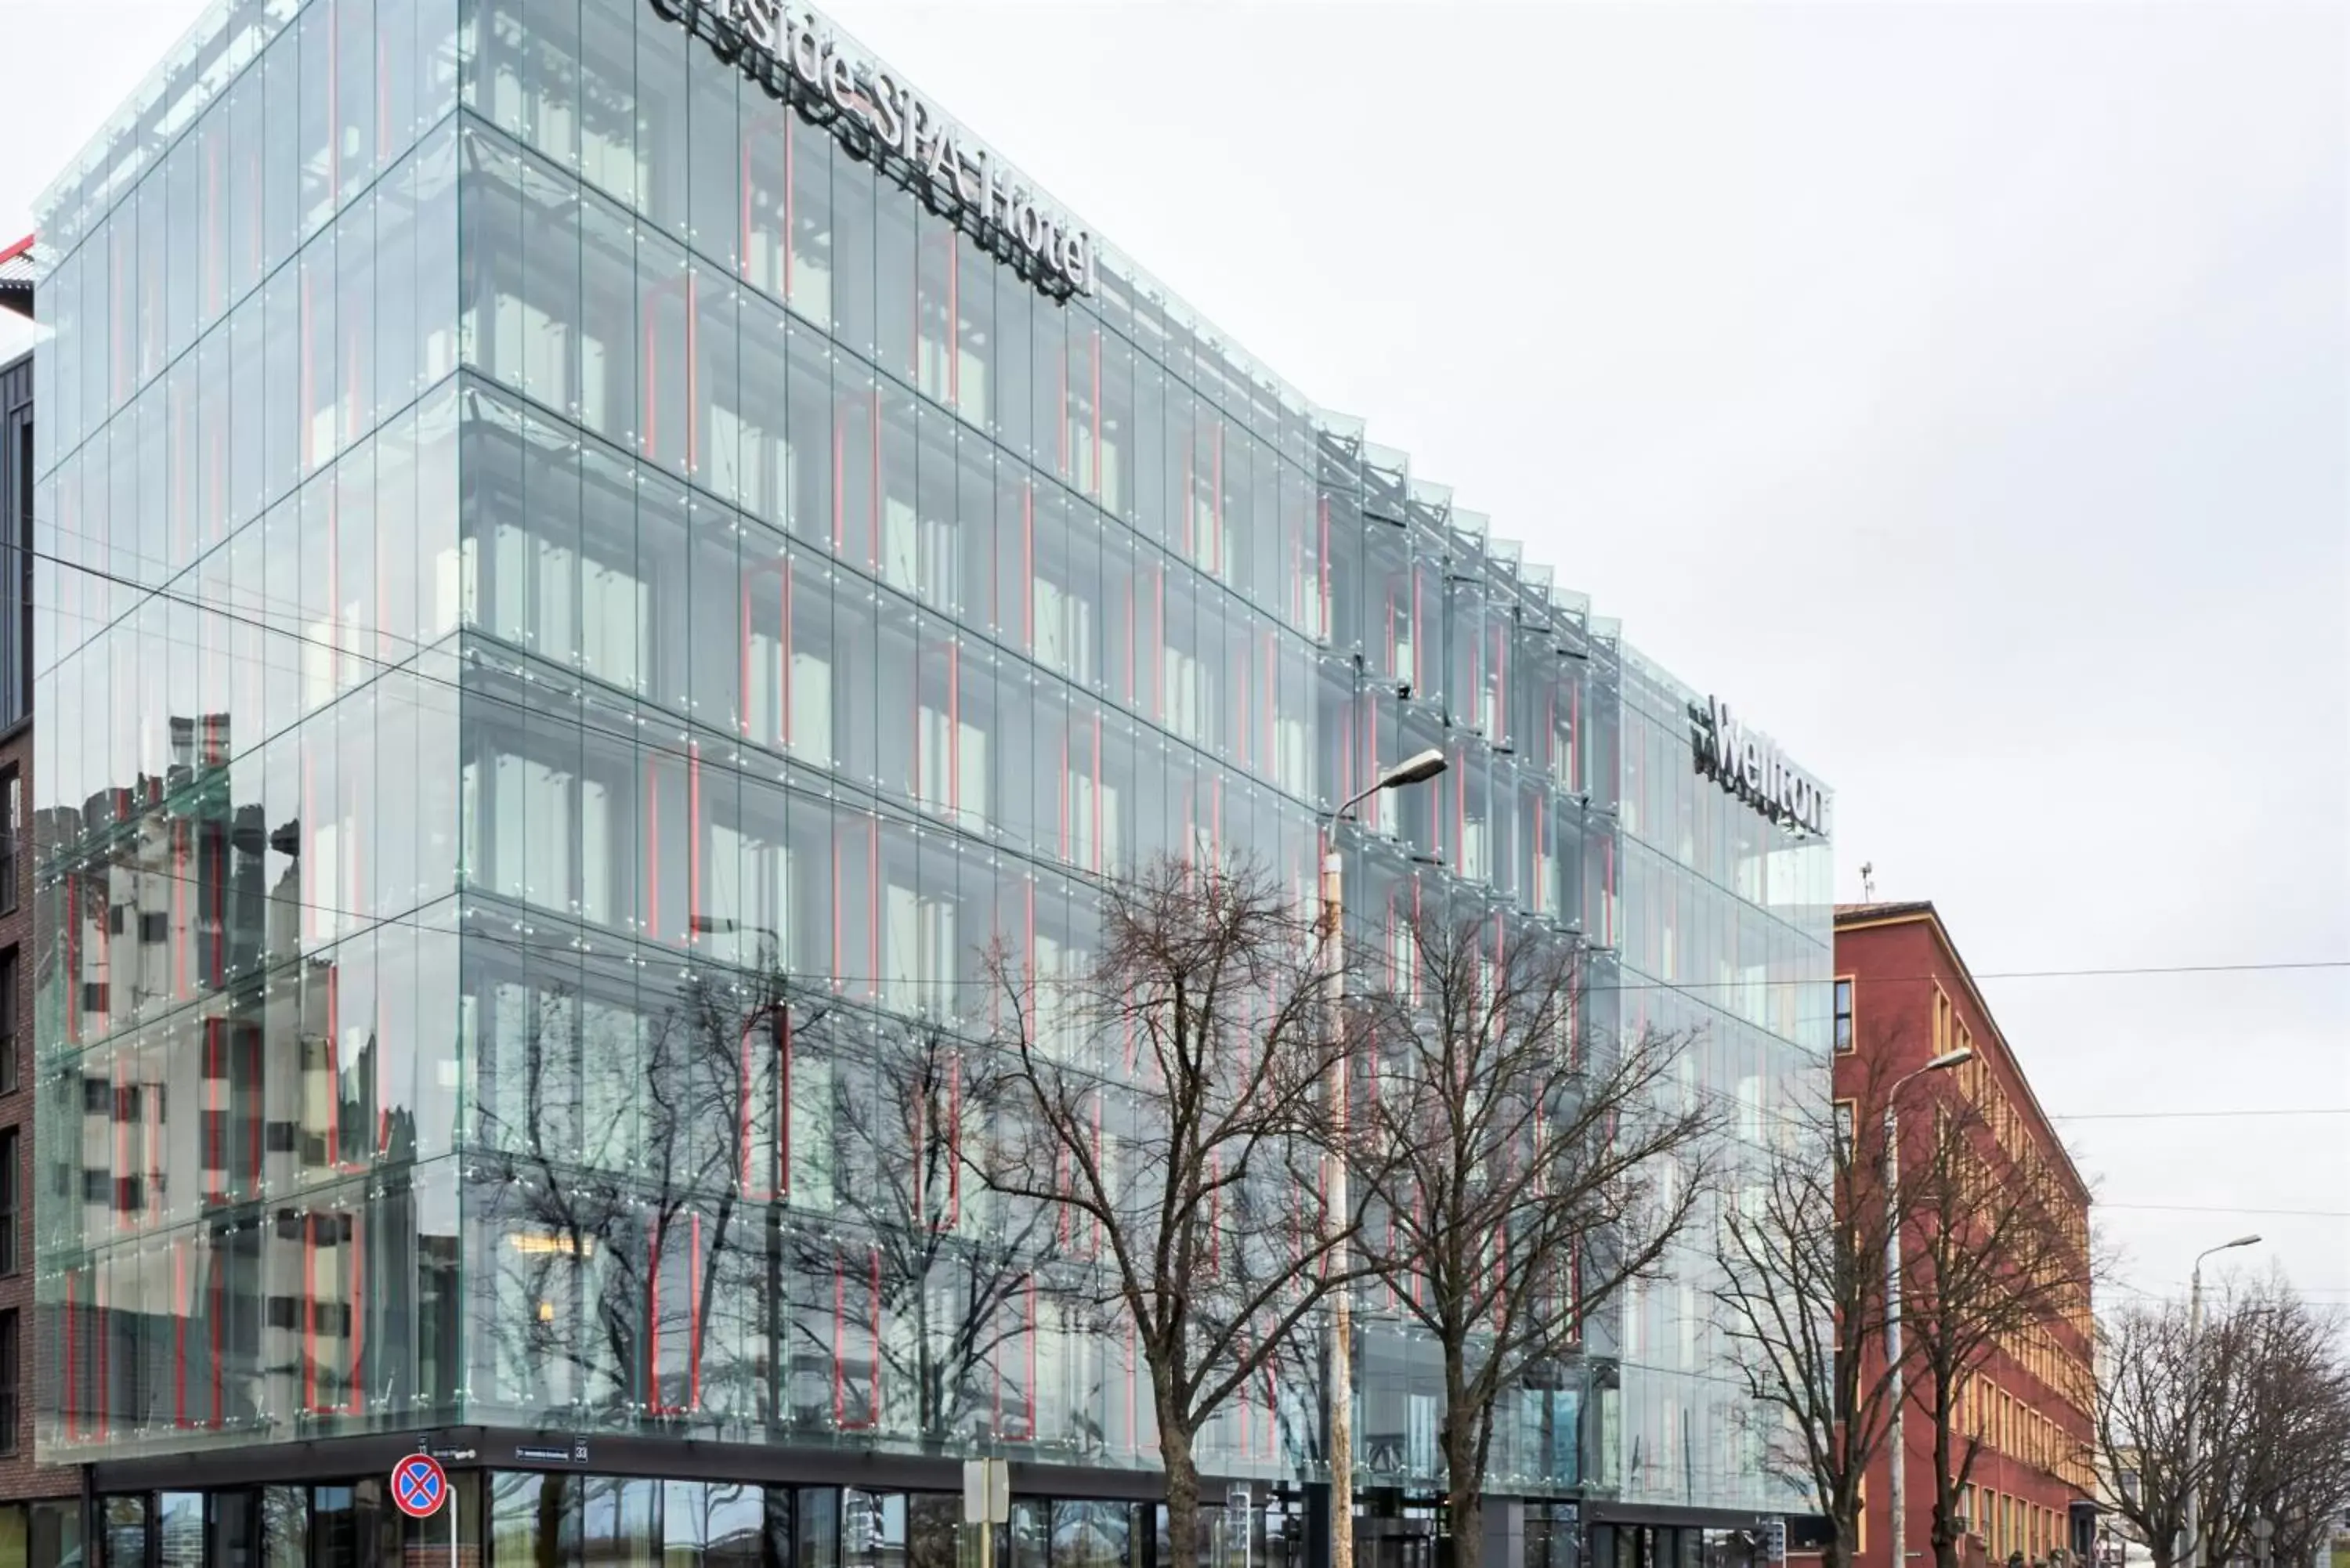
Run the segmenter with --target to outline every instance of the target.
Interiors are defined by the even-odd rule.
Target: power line
[[[495,693],[423,669],[424,656],[440,649],[386,628],[374,628],[374,634],[409,644],[420,651],[411,659],[390,659],[304,631],[286,628],[227,607],[27,545],[0,545],[0,548],[23,549],[26,555],[117,586],[212,615],[386,672],[394,672],[476,701],[498,699]],[[2258,961],[2229,963],[2105,966],[2003,971],[1969,971],[1976,981],[2145,977],[2173,975],[2350,970],[2350,958],[2338,959]],[[1815,987],[1828,983],[1829,975],[1814,977],[1770,978],[1727,980],[1620,981],[1611,985],[1591,988],[1595,992],[1753,991],[1787,987]],[[875,798],[928,815],[940,804],[923,797],[888,789],[880,784],[852,783],[852,787],[868,789]],[[1929,973],[1911,975],[1875,975],[1868,977],[1877,983],[1921,983],[1939,981],[1943,977]],[[670,752],[639,729],[632,738],[639,748]],[[77,611],[73,618],[105,627],[119,625],[123,617],[106,622],[92,614]],[[1035,823],[1014,825],[1026,828],[1031,845],[1041,845]],[[1081,877],[1101,875],[1065,865],[1059,867]],[[366,919],[356,912],[307,906],[350,918]],[[726,768],[723,759],[703,759],[703,765]],[[989,983],[984,981],[947,981],[926,982],[932,984]],[[459,662],[463,657],[452,649],[446,656],[449,662]],[[683,725],[695,722],[682,715],[669,714]],[[711,733],[739,741],[722,730],[712,729]],[[688,752],[671,753],[683,760]],[[1039,864],[1055,864],[1040,856]],[[2051,1117],[2068,1120],[2087,1117]],[[61,613],[53,605],[50,613]],[[1001,816],[990,815],[1001,825]]]
[[[2350,1116],[2350,1106],[2315,1106],[2312,1107],[2261,1107],[2232,1109],[2188,1109],[2084,1113],[2048,1113],[2048,1120],[2061,1122],[2164,1120],[2168,1119],[2216,1119]]]
[[[2214,1205],[2189,1205],[2111,1202],[2093,1200],[2093,1210],[2140,1212],[2167,1212],[2296,1218],[2350,1219],[2350,1210],[2286,1209]]]

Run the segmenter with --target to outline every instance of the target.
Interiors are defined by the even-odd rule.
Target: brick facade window
[[[20,1365],[19,1313],[14,1309],[0,1313],[0,1454],[13,1454],[18,1449]]]
[[[0,1275],[12,1274],[19,1271],[19,1220],[22,1205],[19,1168],[20,1147],[18,1128],[11,1127],[0,1132]]]
[[[15,1092],[20,1087],[17,1021],[19,995],[19,949],[12,945],[0,952],[0,1096]]]
[[[0,914],[13,913],[18,906],[19,861],[18,850],[22,824],[22,778],[17,769],[12,767],[0,774],[0,809],[5,809],[5,821],[0,821]]]

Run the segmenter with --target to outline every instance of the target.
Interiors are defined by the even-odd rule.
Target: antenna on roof
[[[1863,902],[1874,902],[1875,893],[1873,874],[1874,870],[1873,862],[1864,862],[1859,868],[1862,881],[1862,895]]]

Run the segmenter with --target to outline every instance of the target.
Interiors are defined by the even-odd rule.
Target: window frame
[[[1856,975],[1840,973],[1833,981],[1831,1033],[1832,1047],[1835,1054],[1851,1054],[1856,1050],[1857,1034],[1856,1019]]]
[[[0,1095],[15,1094],[21,1088],[20,1033],[17,1026],[21,978],[21,944],[10,944],[0,950]]]
[[[19,1431],[23,1417],[22,1333],[23,1314],[19,1309],[13,1307],[0,1311],[0,1456],[15,1456],[22,1450]]]
[[[22,1153],[21,1127],[13,1124],[0,1130],[0,1276],[13,1276],[22,1272],[24,1266],[22,1214],[26,1183],[22,1180]]]
[[[0,821],[0,915],[15,913],[19,909],[22,860],[19,853],[23,812],[23,783],[21,768],[13,763],[0,770],[0,809],[5,809],[5,821]]]

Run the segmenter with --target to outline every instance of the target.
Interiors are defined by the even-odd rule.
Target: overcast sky
[[[2313,1295],[2350,1303],[2350,87],[2345,8],[2226,4],[1026,5],[841,0],[827,10],[1104,235],[1324,406],[1350,412],[1514,538],[1684,679],[1730,697],[1836,791],[1841,897],[1872,861],[1879,897],[1933,898],[1978,973],[2243,965],[2230,972],[1986,979],[1983,986],[2044,1106],[2059,1116],[2266,1110],[2304,1115],[2064,1122],[2136,1288],[2181,1289],[2193,1251],[2251,1229]],[[35,192],[200,8],[197,0],[0,0],[8,140],[0,161],[0,230],[22,232]]]

